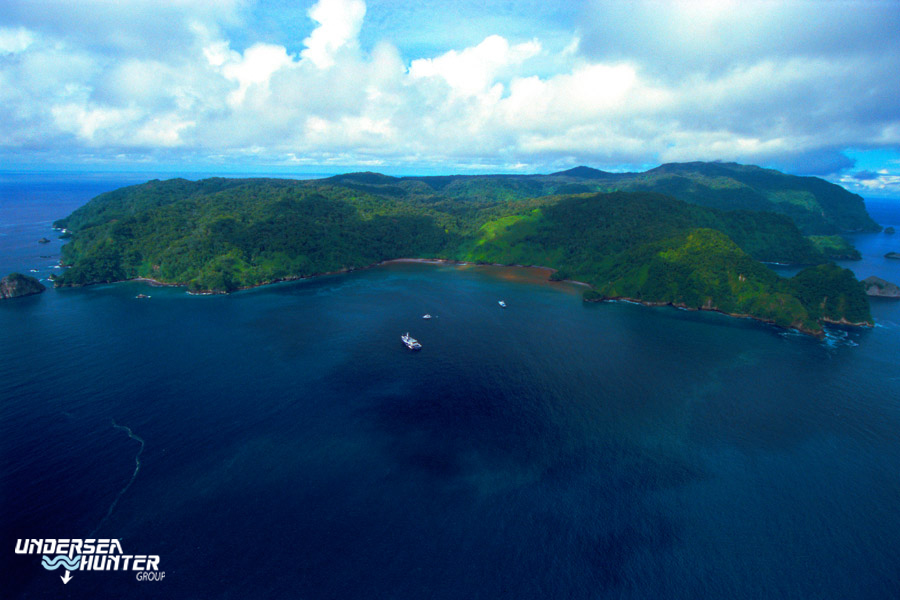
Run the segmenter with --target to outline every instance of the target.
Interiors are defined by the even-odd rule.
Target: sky
[[[761,165],[796,174],[825,177],[863,195],[900,195],[900,1],[643,1],[349,0],[4,0],[0,5],[0,169],[336,173],[362,169],[395,174],[514,172],[551,172],[582,164],[610,171],[639,171],[669,162],[721,160]]]

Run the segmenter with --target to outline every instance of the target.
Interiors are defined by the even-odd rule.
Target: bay
[[[614,303],[584,304],[577,285],[547,283],[541,270],[393,263],[353,273],[264,287],[227,296],[198,297],[135,283],[49,291],[0,305],[0,508],[4,597],[331,598],[894,598],[900,590],[900,302],[873,301],[874,330],[832,328],[824,341],[723,315]],[[0,270],[51,270],[60,244],[48,225],[100,191],[121,186],[123,179],[24,181],[12,177],[0,187]],[[130,572],[77,572],[66,586],[35,557],[13,554],[18,538],[79,538],[91,535],[120,539],[127,552],[160,555],[163,582],[138,582]],[[874,274],[900,282],[900,262],[882,259],[895,237],[862,233],[853,238],[864,260],[845,264],[861,277]],[[881,223],[900,225],[898,203],[882,202],[872,215]],[[398,339],[407,330],[425,346],[413,354]],[[37,246],[35,234],[53,239],[47,250]]]

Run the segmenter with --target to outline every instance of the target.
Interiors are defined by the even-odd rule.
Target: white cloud
[[[466,97],[485,92],[495,83],[498,74],[505,68],[517,65],[541,52],[541,45],[536,41],[532,41],[510,46],[507,40],[497,35],[493,35],[488,37],[478,45],[459,52],[452,50],[438,57],[413,60],[409,69],[409,75],[412,80],[432,78],[439,78],[448,84],[455,95]]]
[[[572,72],[555,76],[544,80],[537,77],[520,78],[512,81],[510,96],[503,101],[502,109],[508,126],[523,125],[530,128],[555,128],[561,125],[581,123],[634,110],[634,102],[644,102],[652,96],[652,90],[640,82],[635,69],[628,65],[585,64],[575,68]]]
[[[317,67],[321,69],[328,68],[334,65],[336,53],[343,48],[355,45],[361,28],[366,9],[365,3],[361,0],[319,0],[308,12],[310,18],[320,24],[303,43],[307,47],[301,52],[301,56],[309,60]]]
[[[269,80],[275,72],[282,68],[293,64],[293,60],[287,53],[284,47],[265,44],[256,44],[245,51],[242,57],[232,52],[221,66],[222,72],[227,79],[238,82],[239,87],[229,95],[229,102],[233,105],[241,104],[251,86],[257,86],[267,92]]]
[[[53,107],[51,113],[61,131],[71,132],[88,142],[99,142],[108,141],[111,133],[125,128],[135,118],[135,111],[112,108],[86,108],[81,104],[73,103],[69,104],[61,104]]]
[[[365,116],[351,117],[347,116],[335,121],[331,121],[313,116],[307,120],[305,131],[307,143],[315,147],[325,146],[337,150],[356,150],[364,153],[381,147],[395,140],[396,132],[388,120],[378,120]]]
[[[15,54],[25,50],[34,42],[34,34],[24,27],[10,28],[0,27],[0,54]]]
[[[177,147],[183,145],[184,141],[182,137],[183,131],[194,126],[194,122],[182,120],[178,114],[169,114],[154,118],[145,122],[135,133],[135,140],[138,144],[150,147]]]

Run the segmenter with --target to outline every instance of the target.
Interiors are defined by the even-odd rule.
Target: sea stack
[[[47,288],[35,278],[17,273],[13,273],[0,279],[0,299],[6,299],[27,296],[41,293]]]
[[[871,296],[900,299],[900,289],[897,285],[875,276],[871,276],[862,280],[867,295]]]

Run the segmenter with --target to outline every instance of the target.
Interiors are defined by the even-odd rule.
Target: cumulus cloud
[[[506,68],[517,65],[539,53],[541,48],[537,40],[510,46],[507,40],[497,35],[491,35],[476,46],[465,49],[459,52],[452,50],[438,57],[413,60],[409,69],[410,79],[440,78],[448,85],[454,94],[469,97],[486,92],[496,81],[498,75]]]
[[[293,64],[293,60],[287,53],[284,47],[265,44],[256,44],[246,50],[242,56],[232,52],[227,53],[227,57],[214,56],[211,60],[208,54],[211,66],[220,66],[222,74],[229,80],[237,82],[239,87],[229,95],[229,102],[233,105],[242,104],[251,85],[267,90],[269,81],[273,74],[280,69]]]
[[[857,7],[852,20],[842,19],[843,5],[738,3],[636,3],[629,11],[616,3],[586,2],[567,38],[544,44],[538,20],[530,34],[514,39],[494,34],[426,56],[404,56],[383,14],[377,43],[361,44],[367,5],[361,0],[320,0],[306,10],[308,29],[296,31],[293,47],[267,39],[254,39],[250,16],[263,8],[232,0],[219,11],[203,0],[181,0],[159,7],[149,0],[79,2],[77,11],[61,0],[11,1],[0,21],[0,155],[17,160],[59,151],[60,156],[109,156],[108,161],[187,156],[199,162],[266,165],[385,165],[403,168],[550,170],[585,163],[606,168],[636,168],[667,161],[722,160],[756,163],[806,174],[838,174],[854,167],[846,148],[900,148],[900,99],[893,84],[900,69],[900,34],[896,16],[879,5]],[[855,184],[897,185],[888,173],[869,179],[849,178]],[[427,27],[440,27],[441,15],[432,15]],[[525,30],[526,15],[519,15],[518,30]]]
[[[361,0],[320,0],[309,11],[309,17],[320,25],[303,41],[306,47],[301,53],[303,57],[309,60],[318,68],[329,68],[335,63],[335,54],[343,48],[349,46],[355,46],[362,25],[366,10],[366,4]]]

